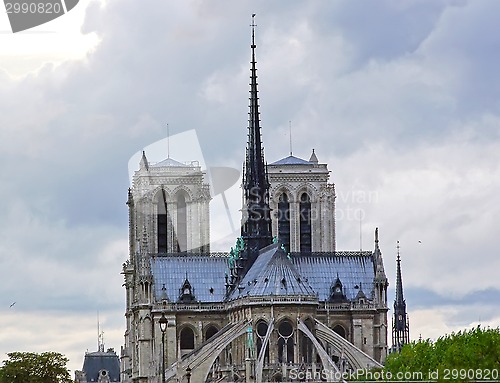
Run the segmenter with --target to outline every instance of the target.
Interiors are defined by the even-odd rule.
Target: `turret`
[[[377,304],[381,307],[387,307],[387,295],[388,281],[385,272],[382,255],[379,245],[379,236],[378,227],[375,230],[375,247],[373,252],[375,272],[374,284],[375,286],[375,299]]]
[[[397,251],[397,265],[396,288],[396,294],[394,304],[393,331],[392,345],[393,351],[399,352],[403,346],[405,344],[409,343],[409,321],[406,310],[406,303],[403,294],[403,286],[401,270],[400,248],[398,240]]]

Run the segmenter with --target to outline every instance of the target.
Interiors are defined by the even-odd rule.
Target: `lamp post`
[[[159,319],[159,323],[160,329],[162,333],[162,383],[165,383],[165,333],[167,328],[168,322],[167,318],[165,317],[164,313],[162,313],[162,317]]]
[[[192,371],[190,367],[188,366],[186,369],[186,371],[187,383],[190,383],[191,375],[191,371]]]

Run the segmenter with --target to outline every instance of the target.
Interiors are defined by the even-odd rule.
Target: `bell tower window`
[[[185,252],[187,249],[187,213],[186,200],[184,194],[180,193],[177,198],[177,229],[176,233],[177,237],[177,252]]]
[[[290,206],[288,197],[286,193],[280,194],[278,205],[278,237],[281,241],[285,247],[286,251],[290,251]]]
[[[168,252],[168,216],[167,203],[165,193],[163,189],[157,200],[157,243],[158,253],[164,253]]]
[[[307,193],[303,193],[300,197],[300,252],[312,252],[311,230],[311,201],[309,196]]]

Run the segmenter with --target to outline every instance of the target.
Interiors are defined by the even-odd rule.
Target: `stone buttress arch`
[[[191,382],[198,382],[202,383],[206,381],[211,368],[216,359],[228,345],[236,339],[245,334],[248,326],[252,323],[246,320],[238,323],[232,323],[225,326],[209,340],[203,343],[193,351],[183,356],[181,360],[173,364],[165,373],[166,381],[174,382],[176,378],[180,381],[184,381],[185,372],[187,367],[190,367],[192,371]]]

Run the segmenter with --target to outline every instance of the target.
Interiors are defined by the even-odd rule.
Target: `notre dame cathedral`
[[[376,229],[373,251],[337,251],[335,237],[335,186],[330,183],[328,165],[320,163],[314,151],[308,161],[291,155],[269,165],[265,164],[260,124],[256,68],[254,31],[252,29],[248,139],[242,185],[243,197],[241,235],[228,253],[210,253],[209,222],[210,188],[205,174],[196,162],[185,164],[170,158],[155,164],[149,163],[144,152],[128,193],[130,258],[123,265],[126,295],[126,322],[125,341],[121,351],[121,382],[140,383],[181,382],[270,382],[338,380],[341,372],[380,366],[387,354],[387,282]]]

